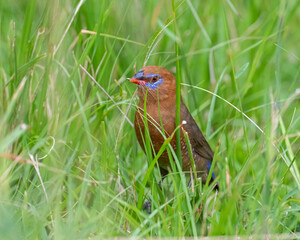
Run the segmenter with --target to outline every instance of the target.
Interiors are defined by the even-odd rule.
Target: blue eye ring
[[[163,81],[162,77],[161,79],[160,77],[159,80],[154,82],[155,83],[147,83],[144,85],[148,87],[152,90],[157,89],[158,85],[162,83]]]

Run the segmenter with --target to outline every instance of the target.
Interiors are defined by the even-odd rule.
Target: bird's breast
[[[153,107],[149,106],[146,111],[147,113],[145,115],[142,106],[136,111],[135,118],[135,129],[137,138],[139,143],[145,152],[145,132],[148,129],[151,143],[156,154],[158,153],[161,147],[166,139],[171,136],[175,129],[175,109],[162,109],[159,111],[157,106]],[[169,166],[169,160],[168,156],[167,151],[164,151],[158,161],[160,166],[164,168]],[[147,118],[147,129],[145,123]],[[173,139],[170,144],[173,145]]]
[[[162,111],[159,115],[159,112],[151,111],[151,108],[147,112],[147,129],[146,128],[145,120],[146,118],[142,109],[137,109],[135,116],[135,129],[137,138],[139,143],[144,151],[145,153],[145,132],[148,128],[151,143],[154,151],[157,154],[161,148],[166,139],[172,136],[172,133],[174,133],[176,127],[175,120],[175,107],[173,111]],[[188,147],[183,133],[187,134],[182,127],[181,132],[181,136],[180,140],[182,156],[183,170],[186,171],[190,170],[191,164],[188,149]],[[167,151],[165,150],[160,157],[158,161],[160,167],[167,169],[170,167],[170,160]],[[176,141],[175,134],[173,134],[173,137],[170,143],[175,152],[176,150]]]

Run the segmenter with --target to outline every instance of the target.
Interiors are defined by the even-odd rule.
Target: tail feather
[[[216,178],[215,174],[214,173],[213,171],[212,173],[212,178],[210,180],[209,184],[212,184],[213,182]],[[210,171],[211,167],[211,163],[207,160],[208,168],[208,173]],[[219,187],[217,183],[214,187],[214,190],[219,190]]]

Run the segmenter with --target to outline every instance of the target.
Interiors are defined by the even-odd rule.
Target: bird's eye
[[[151,79],[154,81],[157,81],[157,76],[155,76]]]

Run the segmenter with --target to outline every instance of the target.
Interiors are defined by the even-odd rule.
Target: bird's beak
[[[142,80],[140,80],[136,78],[134,78],[134,77],[130,79],[130,82],[134,83],[138,85],[145,85],[146,82]]]

